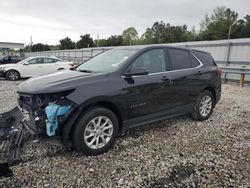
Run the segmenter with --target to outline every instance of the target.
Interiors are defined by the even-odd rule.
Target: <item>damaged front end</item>
[[[19,97],[18,100],[19,106],[21,107],[22,111],[17,107],[6,113],[0,114],[0,176],[11,176],[12,172],[8,166],[18,160],[19,160],[20,154],[20,148],[24,132],[26,131],[33,135],[37,135],[41,136],[41,140],[45,138],[48,142],[51,137],[53,137],[52,142],[57,144],[63,141],[65,146],[68,147],[70,146],[68,138],[68,134],[65,134],[65,130],[69,133],[69,126],[64,130],[64,125],[67,119],[71,122],[74,118],[79,113],[74,113],[75,115],[68,117],[75,109],[75,104],[65,97],[75,90],[69,90],[67,91],[54,93],[42,94],[29,94],[18,92]]]
[[[23,118],[23,115],[17,106],[15,108],[8,112],[1,114],[0,115],[0,177],[3,176],[11,176],[13,175],[11,169],[10,171],[9,165],[13,163],[18,160],[19,160],[20,154],[20,148],[23,136],[23,126],[22,122]]]
[[[19,93],[19,100],[18,98],[19,105],[23,110],[27,112],[29,117],[28,120],[24,120],[24,127],[33,135],[46,135],[50,137],[53,136],[61,137],[63,130],[63,124],[69,115],[75,108],[75,104],[65,97],[74,91],[73,89],[68,91],[54,93],[42,94],[38,94],[32,95],[23,93]]]

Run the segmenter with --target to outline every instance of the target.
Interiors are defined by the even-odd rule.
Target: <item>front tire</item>
[[[18,71],[14,70],[9,70],[8,72],[7,70],[6,77],[9,81],[10,80],[15,81],[15,80],[19,80],[20,79],[20,75]]]
[[[81,152],[87,155],[98,155],[106,152],[114,145],[114,141],[117,136],[119,128],[119,124],[116,116],[113,112],[108,109],[101,107],[93,107],[85,112],[83,116],[78,120],[73,130],[72,140],[73,144],[77,151]]]
[[[191,114],[192,118],[196,120],[203,121],[208,119],[212,113],[214,106],[214,97],[212,93],[210,91],[206,90],[199,95],[196,101],[196,103]]]

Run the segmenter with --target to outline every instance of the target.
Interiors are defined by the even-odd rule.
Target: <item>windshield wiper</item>
[[[92,73],[94,71],[88,70],[78,70],[79,72]]]

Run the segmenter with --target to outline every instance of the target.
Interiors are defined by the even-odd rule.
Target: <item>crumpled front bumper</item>
[[[6,78],[6,71],[2,69],[0,69],[0,77],[2,77]]]
[[[15,108],[8,112],[0,114],[0,176],[8,176],[12,173],[11,172],[9,168],[9,164],[11,164],[16,161],[19,160],[20,156],[20,147],[22,142],[23,134],[24,128],[23,130],[23,125],[22,121],[24,117],[22,113],[18,107],[15,107]]]

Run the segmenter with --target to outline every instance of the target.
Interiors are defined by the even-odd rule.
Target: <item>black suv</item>
[[[120,47],[102,53],[94,57],[78,67],[75,71],[64,71],[44,76],[32,78],[19,85],[19,106],[29,112],[31,120],[25,125],[27,129],[36,134],[45,134],[61,139],[66,146],[75,148],[79,151],[89,155],[95,155],[103,153],[111,148],[118,133],[133,127],[167,118],[173,116],[185,114],[189,114],[196,120],[202,121],[208,119],[212,112],[221,95],[221,73],[210,54],[196,50],[159,45],[147,46]]]

